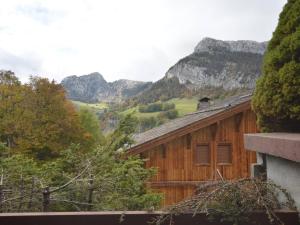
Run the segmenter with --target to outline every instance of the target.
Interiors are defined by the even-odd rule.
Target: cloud
[[[8,66],[24,76],[31,73],[35,73],[59,81],[66,76],[74,74],[80,75],[95,71],[99,71],[110,81],[120,78],[125,78],[141,80],[156,80],[163,76],[167,69],[180,59],[191,53],[196,45],[202,38],[207,36],[219,39],[228,40],[246,39],[250,40],[263,41],[270,39],[277,22],[278,16],[286,0],[275,1],[271,0],[254,0],[250,1],[232,0],[223,1],[217,0],[125,0],[69,0],[0,0],[1,4],[0,13],[0,41],[1,57],[0,66]]]
[[[48,25],[52,22],[62,17],[63,17],[63,13],[57,10],[51,10],[48,8],[44,6],[43,6],[39,3],[34,3],[36,4],[25,5],[27,4],[17,5],[16,8],[16,12],[23,15],[28,17],[37,22],[39,22],[44,25]]]
[[[19,76],[22,81],[27,81],[28,77],[28,74],[33,75],[37,75],[41,69],[41,62],[38,57],[35,56],[31,54],[26,54],[22,56],[18,56],[8,52],[2,49],[0,49],[0,69],[9,70],[14,71]]]

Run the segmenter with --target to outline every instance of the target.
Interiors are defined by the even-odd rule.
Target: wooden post
[[[210,127],[212,139],[214,142],[216,139],[217,133],[219,125],[219,122],[215,122],[217,123],[212,124]]]
[[[234,119],[235,121],[235,131],[238,132],[240,131],[240,126],[243,118],[243,114],[245,113],[242,112],[241,113],[237,113],[239,114],[235,115]]]
[[[89,191],[88,194],[88,204],[89,204],[87,208],[88,211],[91,211],[92,209],[92,204],[91,206],[93,198],[94,185],[93,187],[94,179],[92,175],[90,177],[88,191]]]
[[[19,201],[18,212],[22,211],[21,210],[23,205],[24,191],[24,182],[23,175],[21,174],[20,189],[20,199]]]
[[[2,202],[4,198],[3,197],[3,191],[2,184],[0,184],[0,213],[2,213],[3,212],[2,207]]]
[[[50,191],[49,187],[48,187],[44,188],[44,189],[42,193],[43,195],[43,212],[47,212],[49,211],[50,197]]]
[[[31,191],[28,204],[28,209],[31,209],[32,205],[34,191],[35,183],[35,179],[33,176],[32,179]]]
[[[0,179],[0,213],[3,212],[2,207],[2,201],[4,200],[3,185],[3,179],[4,173],[3,175],[3,170],[2,168],[2,173]]]

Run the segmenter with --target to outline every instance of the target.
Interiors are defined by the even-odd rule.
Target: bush
[[[169,103],[165,102],[167,103],[154,103],[146,105],[140,105],[139,108],[139,112],[143,113],[158,112],[163,111],[167,111],[173,109],[175,109],[175,104],[173,103]]]
[[[143,118],[143,117],[139,119],[139,130],[140,132],[144,132],[145,131],[153,128],[157,126],[158,124],[158,119],[155,117],[147,117]]]
[[[161,103],[152,103],[154,104],[144,105],[139,106],[139,112],[143,113],[156,112],[162,111],[163,107],[163,104]]]
[[[167,110],[175,109],[175,104],[173,103],[164,103],[162,107],[162,111],[169,111]]]
[[[160,113],[159,116],[161,118],[174,119],[178,117],[178,111],[175,109],[170,109],[172,110],[165,111]]]
[[[268,48],[264,58],[263,67],[263,76],[257,81],[257,85],[252,103],[254,111],[256,112],[260,129],[267,132],[274,131],[300,131],[300,1],[290,0],[285,6],[280,16],[278,25],[268,46]]]

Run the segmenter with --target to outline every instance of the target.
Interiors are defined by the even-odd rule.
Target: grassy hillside
[[[176,104],[175,105],[175,108],[178,112],[179,116],[180,117],[188,113],[190,113],[196,111],[197,105],[197,98],[193,97],[195,98],[174,98],[168,101],[167,102]],[[160,112],[143,113],[139,112],[138,106],[137,106],[126,110],[120,113],[122,115],[126,115],[126,114],[134,112],[134,115],[138,117],[138,118],[147,117],[156,117]]]
[[[197,108],[198,98],[194,97],[192,98],[175,98],[168,101],[168,102],[173,103],[176,105],[176,110],[177,108],[180,117],[186,114],[196,111]]]
[[[72,101],[77,108],[82,107],[86,107],[90,108],[92,112],[96,114],[101,122],[101,128],[103,133],[108,133],[115,129],[119,119],[127,114],[132,113],[138,118],[138,125],[137,129],[139,133],[147,130],[160,125],[172,119],[168,113],[169,111],[142,112],[139,111],[139,105],[122,111],[120,107],[109,105],[105,103],[94,103],[96,104],[89,103],[85,103],[78,101]],[[196,111],[197,106],[198,98],[194,97],[195,98],[174,98],[167,101],[163,102],[163,104],[171,103],[175,105],[175,110],[179,113],[174,117],[181,117],[186,114]],[[174,111],[174,107],[171,111]],[[155,103],[162,104],[157,102]]]

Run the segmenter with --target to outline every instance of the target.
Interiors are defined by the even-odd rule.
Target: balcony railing
[[[153,222],[156,217],[162,214],[162,212],[131,211],[127,212],[114,211],[112,212],[58,212],[36,213],[4,213],[0,214],[0,224],[3,225],[149,225],[149,222]],[[222,224],[227,225],[231,223],[210,222],[207,217],[204,213],[194,215],[191,213],[186,213],[174,217],[174,225],[191,225],[195,224],[200,225],[220,225]],[[285,225],[299,225],[298,213],[293,211],[277,211],[276,215],[283,221]],[[243,225],[253,224],[268,225],[270,224],[266,214],[263,212],[253,212],[250,217],[249,223],[243,223]],[[165,221],[164,225],[169,224],[169,221]]]

